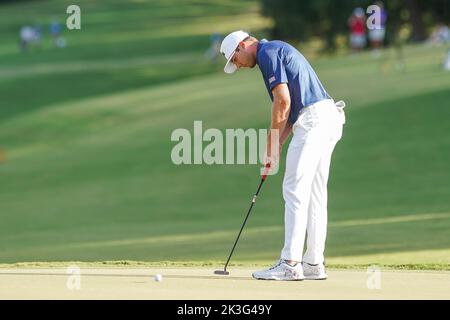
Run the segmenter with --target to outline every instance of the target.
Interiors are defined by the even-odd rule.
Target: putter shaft
[[[265,180],[267,176],[267,173],[270,167],[270,165],[266,165],[266,171],[263,175],[257,190],[254,196],[253,196],[251,204],[243,223],[235,241],[233,246],[226,263],[224,267],[223,274],[229,274],[227,270],[227,267],[239,239],[243,229],[246,223],[250,213],[256,201],[258,195]]]

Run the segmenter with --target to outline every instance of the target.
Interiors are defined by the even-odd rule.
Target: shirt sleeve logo
[[[269,84],[270,84],[276,80],[275,76],[271,76],[273,77],[269,78]]]

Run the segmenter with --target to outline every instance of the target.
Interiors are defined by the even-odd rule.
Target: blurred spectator
[[[210,39],[211,43],[209,49],[206,51],[205,56],[208,60],[210,60],[214,61],[219,56],[220,50],[220,46],[223,39],[223,36],[218,33],[212,33]]]
[[[450,30],[448,26],[442,23],[441,23],[437,25],[435,29],[430,36],[427,42],[428,44],[432,45],[436,45],[445,44],[449,42],[450,42]]]
[[[54,45],[59,48],[65,47],[66,43],[65,39],[61,36],[61,33],[62,29],[61,25],[58,21],[54,20],[50,23],[49,29],[50,33],[50,34],[53,40]]]
[[[396,63],[395,65],[397,70],[403,72],[406,70],[406,61],[404,52],[404,48],[410,37],[410,33],[409,32],[406,28],[403,28],[393,35],[393,37],[392,41],[395,52]]]
[[[366,45],[366,19],[364,10],[361,8],[355,8],[352,15],[348,20],[348,24],[350,28],[350,45],[353,52],[360,52]]]
[[[35,38],[35,29],[30,26],[23,26],[20,31],[20,41],[19,45],[21,50],[23,52],[27,51],[34,40]]]
[[[387,14],[383,3],[384,2],[378,1],[374,4],[380,8],[380,17],[381,19],[379,28],[370,29],[369,32],[369,39],[373,54],[377,56],[379,55],[379,49],[383,47],[385,36],[385,26],[387,18]]]

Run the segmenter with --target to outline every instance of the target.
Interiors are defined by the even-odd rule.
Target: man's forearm
[[[278,100],[274,100],[272,110],[272,114],[271,129],[278,130],[279,136],[279,143],[280,145],[286,140],[285,133],[286,128],[288,124],[288,119],[290,108],[290,103],[285,102]]]
[[[284,103],[280,101],[275,100],[273,104],[272,111],[271,127],[271,131],[276,129],[278,133],[278,143],[280,147],[289,136],[290,130],[288,121],[288,117],[290,109],[290,104]],[[272,136],[270,131],[269,133],[267,147],[267,151],[270,156],[271,153],[271,148]]]

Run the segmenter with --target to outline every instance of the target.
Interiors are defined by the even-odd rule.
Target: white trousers
[[[293,126],[293,137],[289,145],[286,162],[286,167],[283,184],[283,195],[285,202],[285,243],[281,253],[281,258],[287,260],[302,261],[312,264],[323,263],[327,228],[327,185],[332,153],[337,142],[341,139],[343,126],[345,122],[345,115],[343,109],[336,106],[332,99],[321,101],[303,109],[297,121]],[[307,234],[307,249],[303,257],[303,251],[306,232]]]

